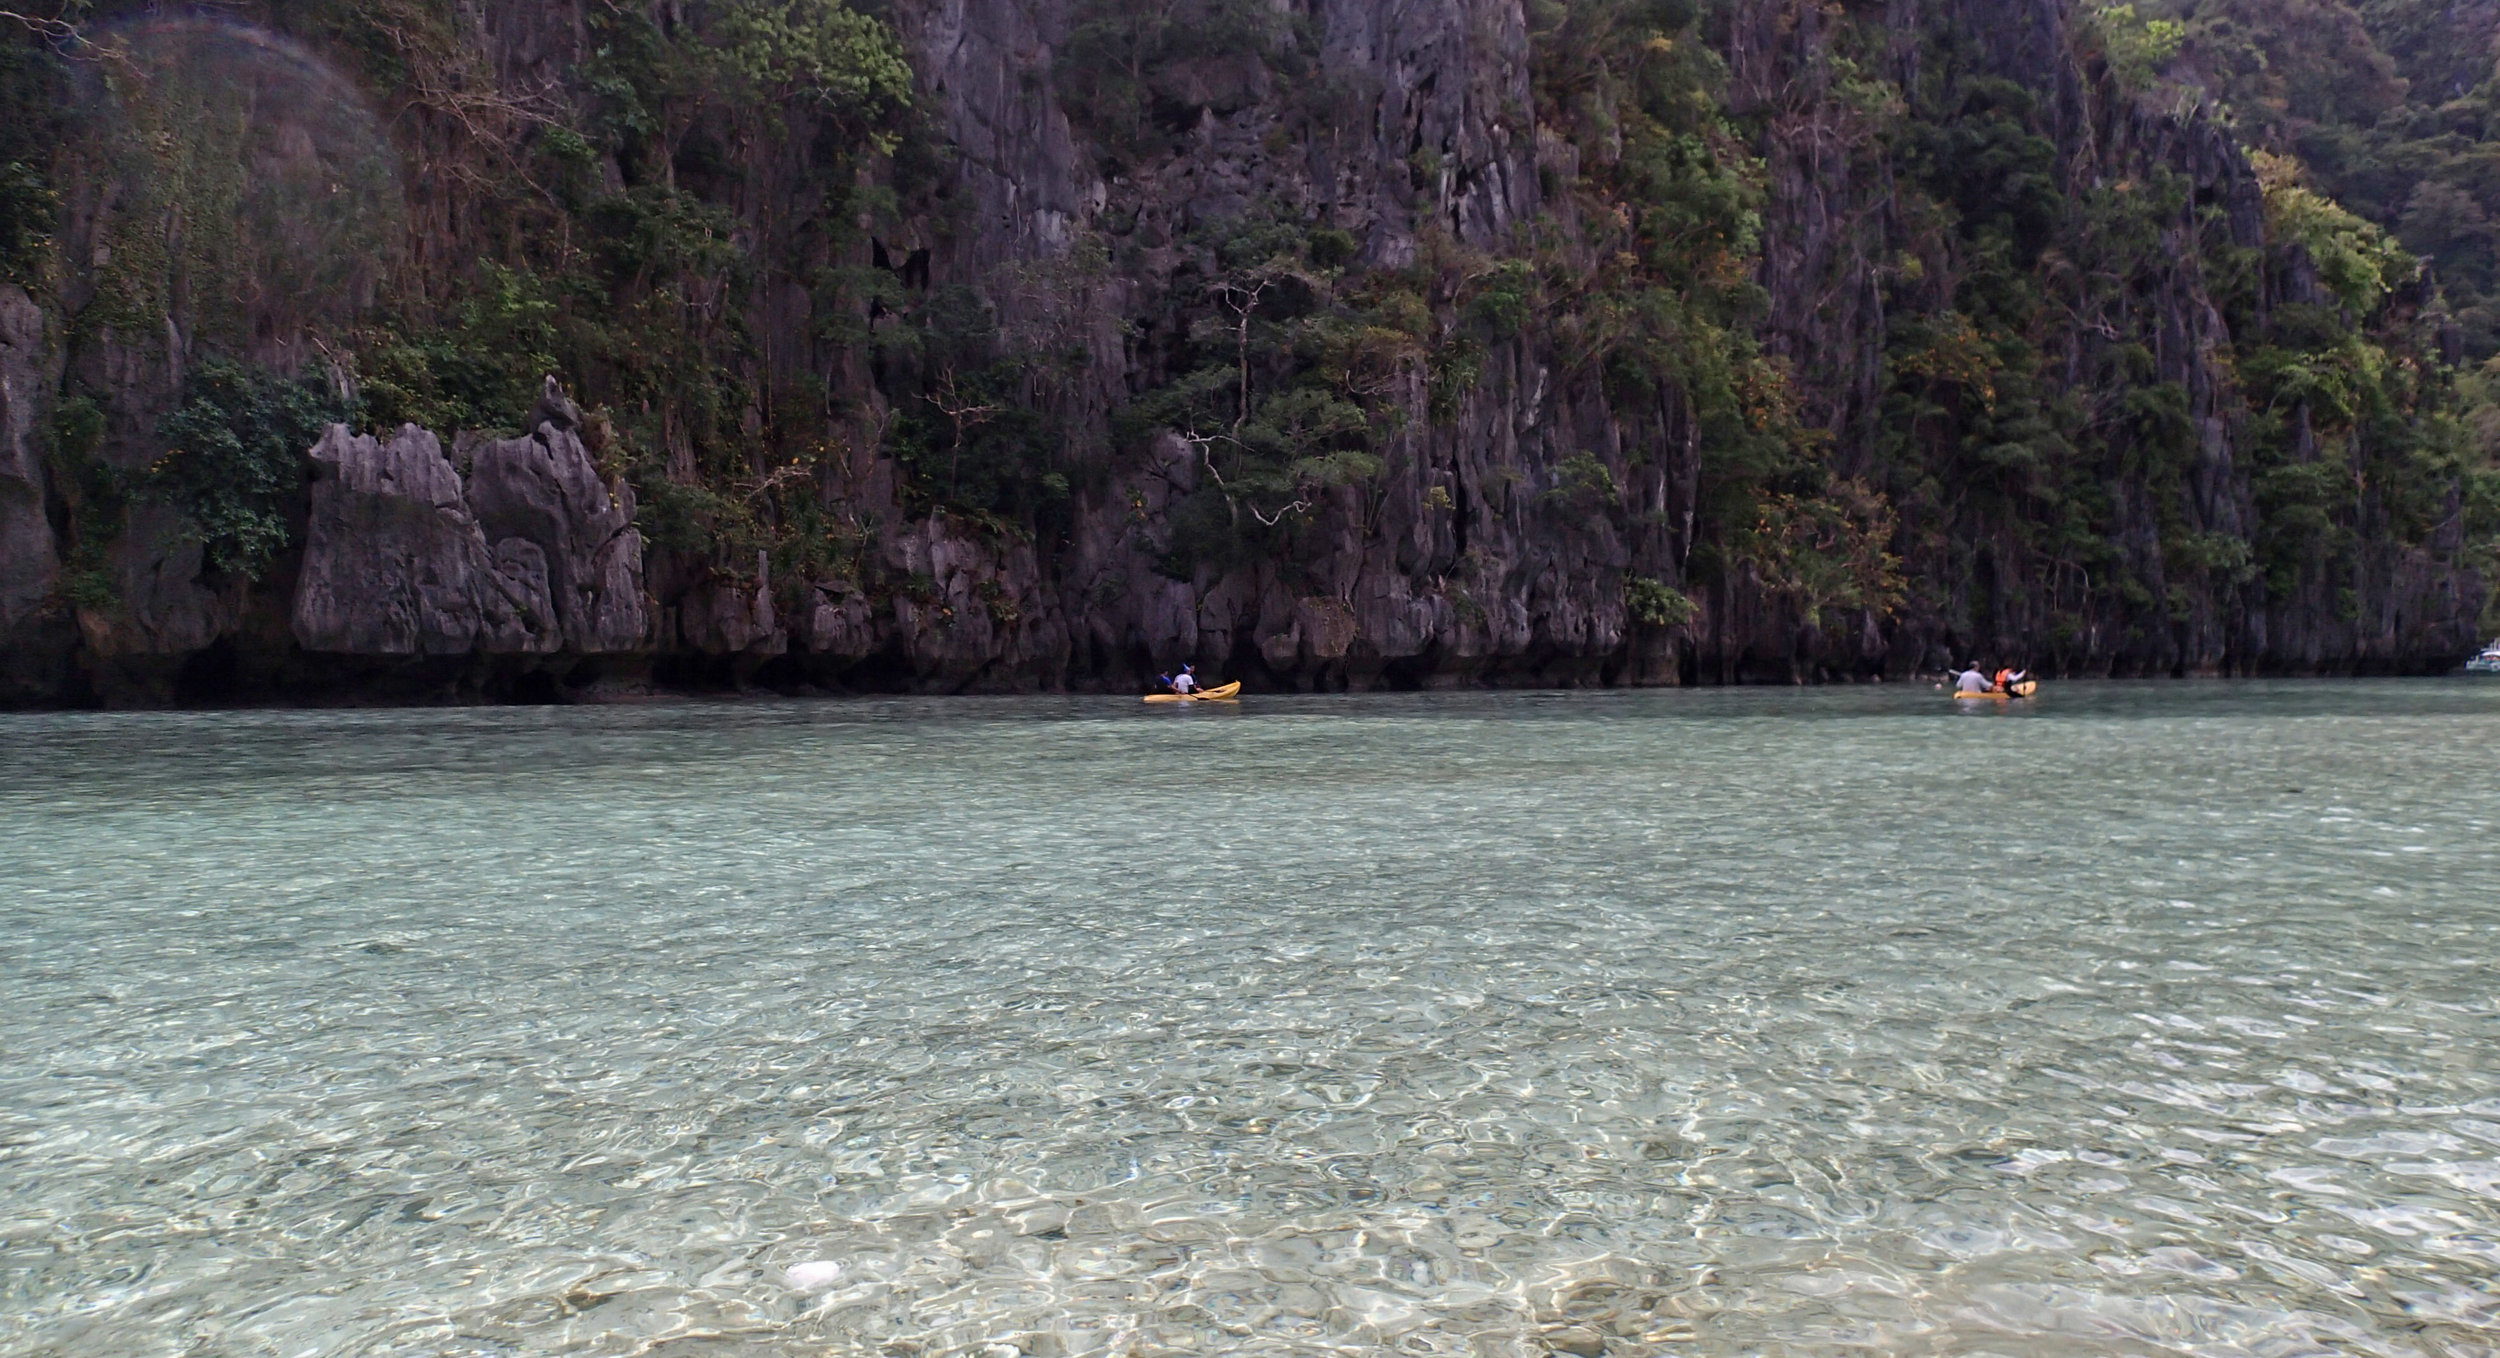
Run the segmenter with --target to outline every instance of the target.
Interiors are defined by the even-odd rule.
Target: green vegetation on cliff
[[[1586,170],[1577,182],[1553,185],[1583,223],[1581,241],[1549,241],[1536,255],[1547,309],[1536,319],[1567,361],[1596,370],[1620,400],[1667,388],[1687,403],[1700,453],[1695,494],[1698,537],[1685,545],[1699,584],[1720,584],[1741,572],[1818,623],[1845,609],[1888,612],[1900,596],[1890,510],[1826,458],[1799,416],[1789,372],[1769,358],[1754,333],[1770,303],[1760,283],[1766,168],[1728,105],[1725,65],[1701,32],[1704,8],[1687,0],[1613,0],[1590,4],[1540,3],[1529,12],[1540,119],[1568,139]],[[1641,620],[1688,619],[1692,611],[1644,590]]]
[[[2500,34],[2500,5],[2484,0],[2165,0],[2161,7],[2182,31],[2175,58],[2161,64],[2164,80],[2220,99],[2239,133],[2255,148],[2297,158],[2320,193],[2395,235],[2407,249],[2431,261],[2470,352],[2481,359],[2500,351],[2500,270],[2492,221],[2500,214],[2500,85],[2496,85],[2493,42]]]
[[[303,451],[317,442],[324,427],[350,415],[344,404],[318,383],[289,381],[213,357],[188,377],[183,404],[162,421],[157,432],[168,451],[147,469],[139,484],[142,497],[173,507],[200,542],[209,567],[251,579],[262,575],[289,543],[288,505],[301,486]]]
[[[2500,272],[2493,219],[2500,211],[2500,84],[2494,66],[2500,7],[2485,0],[2164,0],[2181,40],[2157,73],[2160,87],[2214,99],[2257,155],[2272,234],[2307,251],[2333,295],[2293,306],[2244,365],[2257,412],[2262,565],[2277,582],[2388,533],[2417,538],[2457,524],[2486,577],[2500,567],[2500,411],[2490,406],[2500,371]],[[2320,458],[2308,435],[2351,450],[2344,459]],[[2316,429],[2286,428],[2287,412],[2307,414]],[[2416,257],[2429,273],[2415,285]]]

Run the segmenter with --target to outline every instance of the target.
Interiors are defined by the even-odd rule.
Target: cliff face
[[[106,97],[52,169],[63,202],[50,274],[0,293],[0,689],[7,702],[567,696],[647,683],[979,690],[1128,686],[1183,661],[1264,687],[1658,684],[1893,676],[1978,654],[2076,674],[2444,670],[2470,651],[2483,601],[2469,463],[2419,433],[2450,419],[2435,293],[2294,183],[2268,181],[2204,111],[2132,88],[2066,0],[1530,7],[1513,0],[1319,0],[1269,7],[906,0],[888,17],[916,85],[915,112],[876,119],[779,94],[744,118],[619,64],[618,20],[582,6],[485,0],[420,56],[487,84],[449,94],[408,60],[341,92],[358,28],[277,6],[261,28],[130,29],[152,71],[210,58],[345,100],[315,121],[263,100],[243,120],[236,259],[272,230],[298,284],[210,304],[180,250],[136,291],[109,261],[148,205],[113,128],[146,119]],[[165,471],[169,428],[210,349],[301,375],[362,423],[306,439],[297,479],[229,512]],[[511,175],[548,201],[585,285],[567,291],[522,217]],[[665,5],[642,41],[694,43],[705,11]],[[306,209],[285,185],[349,182],[351,204]],[[387,415],[520,426],[518,438],[393,423]],[[225,405],[238,450],[265,429]]]
[[[956,629],[926,627],[926,609],[898,610],[897,625],[802,644],[836,658],[892,647],[913,672],[963,683],[1009,657],[1023,683],[1103,678],[1115,683],[1183,661],[1294,684],[1675,682],[1675,638],[1637,635],[1622,598],[1628,576],[1675,579],[1691,433],[1670,390],[1610,396],[1594,372],[1569,370],[1550,345],[1516,341],[1493,348],[1474,387],[1432,413],[1422,364],[1391,362],[1379,376],[1382,402],[1413,416],[1378,444],[1379,471],[1357,484],[1297,487],[1293,540],[1246,560],[1174,562],[1175,515],[1207,503],[1216,476],[1206,444],[1158,429],[1075,497],[1062,541],[1001,554],[945,547],[935,531],[904,538],[900,569],[936,580]],[[1054,95],[1053,42],[1067,18],[1048,7],[1004,6],[932,14],[912,33],[961,159],[968,232],[937,242],[932,277],[978,278],[996,258],[1048,258],[1090,233],[1112,262],[1074,301],[1090,351],[1085,380],[1055,413],[1081,428],[1109,430],[1118,407],[1179,375],[1172,338],[1209,323],[1206,293],[1233,285],[1197,238],[1254,213],[1326,224],[1352,241],[1364,269],[1429,271],[1426,252],[1498,256],[1542,216],[1571,210],[1541,191],[1527,46],[1520,9],[1510,4],[1362,3],[1315,5],[1309,87],[1348,93],[1325,132],[1279,137],[1293,116],[1260,69],[1204,59],[1170,77],[1204,104],[1173,150],[1103,172],[1074,153],[1078,139]],[[1603,505],[1557,490],[1556,467],[1594,449],[1618,488]],[[1002,611],[1033,643],[994,638]],[[992,626],[962,630],[961,618],[987,612]],[[980,604],[991,588],[1004,592],[1005,610]]]
[[[2306,191],[2265,183],[2221,122],[2174,87],[2161,104],[2118,89],[2102,62],[2078,59],[2081,19],[2071,5],[2027,3],[1891,4],[1880,49],[1926,136],[1863,138],[1835,114],[1834,34],[1762,9],[1735,42],[1736,97],[1770,118],[1769,345],[1796,362],[1808,403],[1844,461],[1881,477],[1905,513],[1900,547],[1915,587],[1891,638],[1918,647],[2046,657],[2056,667],[2123,674],[2438,670],[2470,639],[2486,583],[2470,570],[2461,479],[2373,485],[2403,423],[2434,423],[2436,405],[2334,411],[2280,374],[2289,354],[2315,355],[2333,327],[2387,341],[2402,364],[2435,363],[2444,331],[2430,279],[2391,269],[2377,313],[2337,296],[2296,216]],[[2031,373],[1944,380],[1931,317],[1995,319],[2041,356]],[[2320,505],[2288,488],[2342,480],[2343,541],[2288,528]],[[2007,246],[2044,286],[2015,300],[1972,296],[2007,282]],[[1972,232],[1991,211],[2012,218],[2026,199],[2048,220]],[[1961,406],[1958,449],[1919,428]],[[2426,497],[2412,529],[2390,531],[2406,495]],[[2000,133],[2014,110],[2034,147]],[[1939,198],[1960,215],[1948,224],[1932,216]]]

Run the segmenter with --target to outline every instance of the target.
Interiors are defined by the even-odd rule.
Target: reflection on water
[[[34,1354],[1929,1354],[2484,1355],[2500,1352],[2500,851],[2493,846],[2500,685],[2072,686],[2027,712],[1959,714],[1927,691],[1252,700],[1239,711],[1144,711],[1110,700],[680,706],[629,710],[6,718],[0,742],[0,1352]]]

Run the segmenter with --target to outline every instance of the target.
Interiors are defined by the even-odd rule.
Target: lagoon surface
[[[15,1355],[1588,1354],[2453,1355],[2500,1351],[2500,683],[2057,685],[2030,711],[1960,714],[1927,689],[1289,698],[1175,712],[1112,699],[785,702],[586,709],[0,717],[0,1353]]]

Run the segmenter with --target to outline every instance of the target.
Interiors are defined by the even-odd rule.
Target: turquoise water
[[[0,728],[0,1352],[12,1354],[1528,1354],[2500,1354],[2500,687],[2445,683],[2063,686],[2029,712],[1960,714],[1925,689],[1289,699],[1175,712],[1104,699],[686,705],[623,709],[11,717]]]

